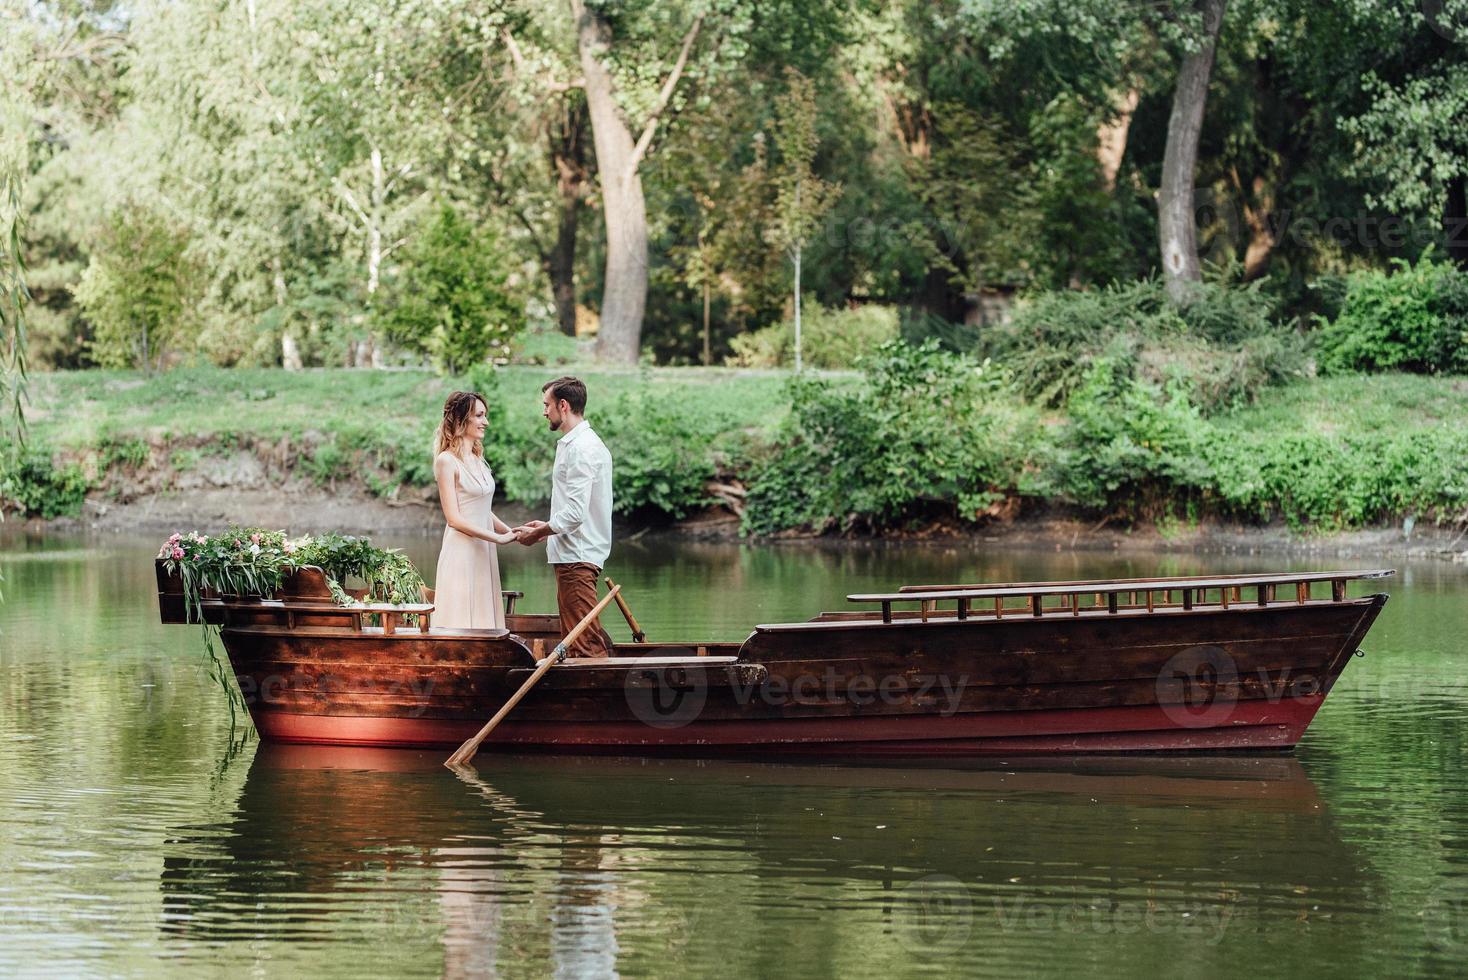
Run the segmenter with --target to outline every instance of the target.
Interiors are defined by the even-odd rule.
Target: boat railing
[[[425,634],[431,630],[431,617],[435,607],[432,603],[402,604],[367,602],[345,607],[332,602],[311,602],[293,601],[276,603],[263,601],[257,605],[246,606],[243,611],[247,613],[257,610],[278,610],[284,614],[286,628],[291,631],[297,628],[298,618],[307,619],[326,616],[337,618],[350,623],[352,630],[358,633],[365,632],[366,617],[379,617],[382,635],[394,635],[400,627]]]
[[[998,618],[1028,615],[1033,618],[1058,615],[1109,614],[1143,611],[1147,613],[1189,611],[1205,606],[1226,609],[1236,606],[1266,607],[1279,603],[1303,605],[1312,602],[1341,602],[1347,600],[1347,581],[1387,578],[1396,570],[1369,570],[1124,579],[1080,582],[1007,583],[1002,585],[941,587],[907,586],[894,593],[851,594],[849,602],[881,604],[882,623],[892,624],[894,603],[919,602],[921,619],[947,611],[938,609],[939,602],[954,602],[953,614],[961,621],[977,616]],[[1315,586],[1329,582],[1330,599],[1317,599],[1312,591]],[[1280,600],[1280,589],[1286,590],[1286,599]],[[1294,596],[1287,594],[1292,585]]]

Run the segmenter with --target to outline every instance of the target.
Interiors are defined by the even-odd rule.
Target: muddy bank
[[[234,523],[287,529],[293,533],[336,531],[365,534],[439,534],[444,525],[434,488],[402,488],[392,500],[377,496],[358,486],[324,487],[303,479],[270,480],[265,474],[242,473],[250,465],[238,458],[234,472],[186,479],[187,485],[123,493],[115,489],[90,494],[79,517],[6,522],[16,529],[165,535],[175,530],[206,530]],[[1055,514],[1026,516],[974,529],[933,528],[884,538],[818,539],[794,536],[760,542],[763,546],[868,545],[889,541],[951,543],[964,539],[977,547],[1163,553],[1202,552],[1370,560],[1434,558],[1468,563],[1468,529],[1426,525],[1385,527],[1320,534],[1302,534],[1285,527],[1255,527],[1208,522],[1187,526],[1117,528]],[[723,508],[714,508],[674,525],[619,520],[618,535],[669,535],[699,540],[738,540],[739,518]],[[545,515],[539,509],[505,501],[495,511],[510,524]]]

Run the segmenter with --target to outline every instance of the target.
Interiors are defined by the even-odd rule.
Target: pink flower
[[[293,554],[295,550],[295,546],[289,542],[286,542],[283,546],[284,552],[287,554]]]
[[[249,536],[252,543],[257,545],[261,544],[261,536],[258,532]]]
[[[168,540],[170,544],[175,544],[181,540],[181,534],[175,531]]]
[[[175,560],[180,560],[184,558],[184,552],[182,548],[178,547],[173,548],[172,555]]]

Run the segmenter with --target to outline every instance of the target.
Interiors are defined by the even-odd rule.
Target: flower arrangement
[[[264,529],[231,527],[225,533],[212,536],[192,532],[186,535],[179,532],[172,534],[161,548],[158,556],[170,574],[178,574],[183,581],[185,594],[191,608],[198,610],[198,602],[206,591],[223,595],[272,597],[287,575],[301,563],[296,559],[297,544],[286,539],[284,532]]]
[[[207,671],[228,695],[232,721],[243,702],[213,642],[215,629],[204,622],[202,600],[209,595],[270,598],[281,588],[286,577],[305,565],[321,567],[335,602],[345,606],[361,604],[346,592],[343,583],[352,575],[366,582],[370,599],[400,604],[420,602],[423,580],[409,559],[398,550],[375,547],[365,538],[335,534],[289,539],[284,531],[230,526],[224,533],[208,534],[174,532],[162,545],[157,556],[168,573],[180,577],[189,618],[204,625]]]
[[[280,587],[286,574],[294,570],[296,545],[286,539],[284,532],[231,526],[225,533],[213,535],[175,532],[165,541],[158,555],[168,573],[179,575],[189,616],[203,626],[207,674],[226,692],[232,725],[243,700],[214,644],[217,629],[206,623],[201,602],[208,592],[222,595],[270,597]]]
[[[393,603],[414,603],[420,601],[423,579],[406,555],[396,549],[374,547],[367,538],[333,533],[289,539],[284,531],[231,527],[224,534],[174,533],[164,543],[158,554],[168,572],[181,576],[190,608],[198,611],[205,592],[231,596],[273,597],[288,576],[301,566],[315,565],[323,570],[338,602],[345,605],[354,602],[342,588],[350,576],[365,581],[370,599]]]

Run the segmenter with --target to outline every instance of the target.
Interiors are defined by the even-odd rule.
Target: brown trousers
[[[600,570],[597,566],[585,562],[553,564],[557,585],[557,598],[562,636],[566,636],[598,603],[597,582]],[[598,623],[593,623],[581,635],[567,652],[569,657],[607,657],[612,655],[611,642]]]

